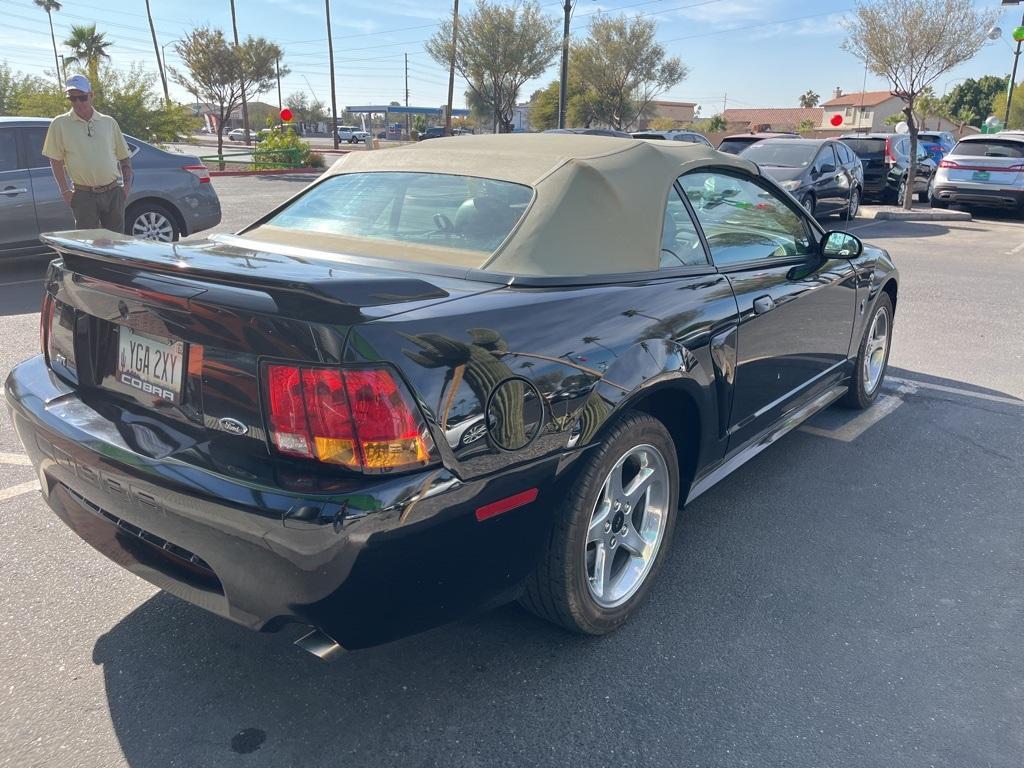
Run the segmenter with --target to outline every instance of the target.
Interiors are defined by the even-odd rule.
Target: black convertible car
[[[870,407],[884,378],[897,298],[897,274],[889,255],[841,232],[828,233],[750,162],[695,144],[544,134],[450,138],[388,151],[349,154],[311,186],[240,233],[197,243],[154,243],[95,229],[43,237],[60,255],[49,268],[41,326],[43,353],[12,370],[5,387],[14,422],[53,510],[84,540],[129,570],[180,597],[256,630],[297,622],[312,628],[298,643],[320,656],[381,643],[517,597],[535,613],[572,630],[604,634],[620,625],[648,592],[667,554],[680,508],[820,409],[839,399],[856,408]]]

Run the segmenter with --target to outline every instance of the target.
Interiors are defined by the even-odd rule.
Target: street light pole
[[[570,35],[570,21],[572,9],[572,0],[564,0],[564,26],[562,46],[559,89],[558,124],[558,128],[565,128],[567,106],[569,41]]]

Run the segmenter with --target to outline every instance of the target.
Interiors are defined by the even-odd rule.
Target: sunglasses
[[[68,95],[68,99],[73,102],[86,102],[90,96],[87,93],[82,95]]]

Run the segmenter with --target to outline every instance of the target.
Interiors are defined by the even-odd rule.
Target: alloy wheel
[[[848,218],[851,219],[856,218],[859,211],[860,201],[860,192],[855,188],[851,190],[848,209]]]
[[[653,566],[666,529],[671,482],[667,463],[661,452],[654,445],[644,444],[632,447],[616,461],[604,481],[591,517],[584,552],[587,581],[591,596],[601,608],[614,608],[624,603],[637,592]]]
[[[132,227],[132,235],[142,238],[164,242],[172,242],[174,233],[173,225],[167,217],[157,211],[145,211],[136,217]]]
[[[907,183],[904,178],[900,183],[898,188],[897,195],[897,206],[903,206],[907,192]]]
[[[864,385],[865,392],[869,394],[873,393],[879,384],[884,369],[889,341],[889,316],[885,307],[879,307],[872,320],[865,348],[863,369]]]

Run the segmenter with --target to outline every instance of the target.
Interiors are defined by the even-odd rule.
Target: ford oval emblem
[[[220,429],[229,433],[239,435],[245,435],[248,431],[248,427],[239,421],[234,419],[225,417],[219,419],[218,424]]]

